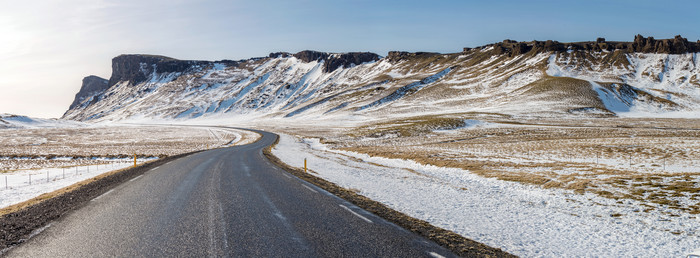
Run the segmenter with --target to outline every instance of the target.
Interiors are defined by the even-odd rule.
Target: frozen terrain
[[[478,176],[467,170],[421,165],[412,161],[373,157],[352,152],[332,150],[315,139],[303,139],[282,134],[279,145],[272,152],[287,164],[302,168],[304,159],[308,160],[309,169],[318,176],[385,204],[410,216],[425,220],[432,224],[458,233],[466,237],[524,257],[542,256],[551,257],[603,256],[608,257],[680,257],[700,246],[700,237],[696,233],[700,228],[700,221],[696,215],[687,214],[671,215],[661,210],[639,212],[644,204],[633,200],[619,201],[590,194],[577,194],[572,191],[543,188]]]
[[[395,119],[414,116],[419,106],[421,115],[474,112],[521,116],[570,117],[603,117],[624,116],[629,117],[688,116],[697,117],[700,109],[700,71],[695,53],[675,54],[631,53],[616,51],[544,51],[515,55],[495,52],[491,46],[450,54],[393,52],[387,57],[326,70],[328,64],[336,59],[304,59],[304,52],[228,62],[180,61],[164,57],[156,60],[146,55],[118,56],[113,62],[130,58],[142,67],[154,67],[153,71],[127,66],[122,68],[136,70],[133,78],[113,78],[113,85],[100,94],[90,97],[66,112],[63,118],[80,121],[118,121],[148,119],[174,120],[179,121],[202,118],[222,118],[238,115],[255,115],[266,118],[351,119],[358,117]],[[181,62],[184,70],[170,71],[167,62]],[[313,52],[318,55],[337,56],[341,54]]]
[[[93,165],[57,168],[50,168],[27,170],[18,170],[0,174],[0,209],[15,204],[29,200],[42,194],[51,192],[100,175],[109,172],[128,167],[133,166],[133,159],[114,159],[110,160],[100,160],[104,163],[100,165]],[[149,159],[138,159],[136,164],[139,164],[156,158]]]
[[[202,126],[132,125],[114,125],[108,126],[84,125],[80,127],[51,127],[28,129],[0,129],[0,204],[0,208],[25,201],[46,193],[51,192],[99,175],[133,165],[133,156],[138,156],[137,162],[141,163],[161,157],[214,148],[252,143],[260,137],[257,133],[227,128]]]
[[[17,115],[12,114],[0,113],[0,129],[6,129],[10,128],[21,129],[49,128],[66,127],[75,127],[86,126],[86,124],[80,122],[67,120],[34,118],[25,116]]]
[[[101,158],[124,158],[136,155],[140,157],[156,157],[190,152],[209,148],[230,146],[234,144],[244,144],[254,141],[259,137],[253,132],[217,127],[177,126],[164,125],[150,126],[129,124],[93,125],[77,127],[63,127],[24,129],[4,129],[0,131],[0,172],[8,170],[85,165],[101,163]]]
[[[700,45],[678,37],[673,40],[694,47],[681,51],[648,51],[641,48],[641,35],[633,42],[578,42],[559,49],[553,42],[502,42],[448,54],[391,52],[384,58],[372,53],[327,53],[312,51],[276,54],[236,61],[189,61],[150,55],[122,55],[113,59],[113,78],[100,80],[107,86],[80,96],[60,120],[0,114],[0,172],[9,179],[6,191],[37,193],[68,183],[56,173],[95,164],[131,157],[149,158],[253,142],[257,137],[250,132],[216,126],[231,125],[286,133],[273,153],[292,166],[300,166],[306,157],[313,173],[412,216],[521,256],[640,256],[667,257],[680,256],[699,246],[700,190],[700,62],[696,55]],[[43,178],[48,171],[49,177],[46,184],[29,185],[29,175]]]

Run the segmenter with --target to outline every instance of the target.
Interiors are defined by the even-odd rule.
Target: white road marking
[[[354,215],[364,220],[369,223],[374,223],[371,220],[355,212],[349,208],[341,204],[340,206],[348,211]]]
[[[140,175],[130,180],[129,181],[131,182],[136,180],[143,176],[144,175]]]
[[[283,173],[283,175],[289,178],[293,178],[291,176],[285,173]]]
[[[52,223],[50,223],[45,226],[33,231],[26,239],[30,239],[39,234],[45,230],[52,226]]]
[[[111,190],[110,190],[99,196],[91,200],[91,201],[95,201],[108,194],[112,192],[113,191],[115,190],[113,189]]]
[[[229,247],[228,243],[226,230],[222,230],[223,236],[223,240],[225,249],[227,250]],[[221,202],[219,202],[219,210],[221,217],[223,213],[222,205],[221,207]],[[220,220],[223,225],[222,224],[221,228],[226,228],[225,223],[227,223],[223,220]]]
[[[434,252],[428,252],[429,255],[436,258],[445,258],[445,257],[441,255]]]
[[[160,166],[157,167],[153,168],[152,167],[151,171],[158,169]]]
[[[302,186],[311,191],[315,193],[317,193],[319,192],[310,187],[306,185],[302,184]]]

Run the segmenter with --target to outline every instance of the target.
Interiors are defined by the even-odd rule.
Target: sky
[[[591,41],[598,37],[619,41],[631,41],[636,33],[657,38],[670,38],[679,34],[693,41],[700,39],[699,1],[671,1],[667,3],[643,0],[541,1],[537,0],[519,1],[444,1],[320,0],[256,0],[252,1],[214,0],[54,0],[19,1],[0,0],[0,112],[46,118],[58,118],[65,112],[80,88],[83,76],[95,75],[108,79],[111,74],[111,59],[121,54],[156,54],[182,59],[204,60],[241,59],[263,56],[279,51],[296,52],[307,49],[331,52],[370,51],[384,56],[391,50],[440,52],[444,53],[459,52],[464,47],[473,47],[509,39],[524,41],[553,39],[562,42]]]

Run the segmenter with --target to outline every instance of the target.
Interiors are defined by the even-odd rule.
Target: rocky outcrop
[[[376,54],[368,52],[351,52],[353,53],[334,54],[329,57],[324,64],[324,71],[329,72],[333,71],[340,67],[344,67],[345,68],[364,63],[369,62],[373,62],[379,60],[379,56]]]
[[[269,58],[283,58],[287,57],[292,55],[291,54],[287,52],[273,52],[268,55]]]
[[[294,57],[303,61],[303,62],[324,61],[323,68],[323,72],[330,72],[334,71],[338,68],[341,67],[345,68],[360,64],[379,60],[379,55],[368,52],[355,52],[336,54],[308,50],[304,50],[293,55]],[[271,56],[274,54],[280,54],[274,52]]]
[[[419,58],[428,57],[436,55],[439,55],[439,53],[429,52],[416,52],[394,51],[390,51],[387,56],[387,60],[393,63],[395,63],[399,61],[406,60],[413,58]]]
[[[320,61],[324,60],[328,58],[330,54],[329,53],[321,52],[310,50],[304,50],[292,55],[296,58],[299,59],[304,62]]]
[[[161,56],[143,55],[121,55],[112,59],[112,74],[109,80],[109,85],[111,86],[122,81],[128,81],[133,85],[137,84],[146,80],[146,79],[149,74],[153,73],[155,66],[162,61],[169,60],[170,58]]]
[[[636,35],[633,42],[609,42],[602,38],[597,38],[596,41],[564,43],[550,40],[544,41],[540,41],[520,42],[509,40],[480,47],[473,49],[484,49],[492,46],[491,54],[498,55],[506,54],[510,56],[525,54],[535,54],[545,52],[552,52],[573,50],[576,51],[582,50],[599,52],[605,50],[609,51],[620,50],[630,53],[636,52],[641,53],[681,54],[700,51],[700,41],[696,42],[691,42],[679,35],[671,39],[665,39],[657,40],[652,37],[645,38],[641,35]],[[464,48],[462,52],[466,53],[472,51],[472,48]]]
[[[109,87],[121,81],[128,81],[133,85],[137,84],[146,80],[148,76],[154,73],[165,73],[184,72],[194,66],[203,65],[210,65],[214,63],[223,63],[230,66],[237,64],[238,62],[229,60],[215,61],[217,62],[207,61],[180,60],[164,56],[150,55],[121,55],[112,59],[112,75],[109,80]]]
[[[68,109],[73,109],[85,101],[85,100],[97,95],[101,94],[109,88],[108,80],[94,75],[86,76],[82,81],[82,85],[79,91],[75,96],[74,100]]]
[[[637,35],[632,43],[632,48],[635,52],[654,53],[681,54],[691,52],[696,52],[700,51],[700,41],[696,42],[688,42],[688,40],[678,35],[671,39],[665,39],[657,40],[652,37],[645,38],[641,35]]]

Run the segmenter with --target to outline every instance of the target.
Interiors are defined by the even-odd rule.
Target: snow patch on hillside
[[[593,88],[596,92],[603,103],[608,110],[617,113],[625,112],[629,112],[631,104],[634,100],[634,99],[616,94],[593,81],[589,81]]]
[[[53,119],[33,118],[25,116],[16,115],[3,113],[0,113],[0,129],[4,128],[25,129],[45,128],[68,127],[81,126],[85,126],[85,124],[80,122],[64,120]]]
[[[546,72],[549,76],[566,77],[598,82],[610,82],[626,84],[644,91],[653,96],[671,101],[680,105],[682,110],[670,112],[650,106],[640,106],[636,103],[619,98],[615,100],[612,95],[599,87],[594,87],[604,101],[623,101],[629,109],[617,104],[613,109],[620,108],[623,116],[629,115],[640,116],[654,116],[659,113],[670,115],[684,113],[693,110],[700,110],[700,66],[698,66],[697,53],[677,54],[660,54],[630,53],[625,56],[630,65],[624,66],[607,66],[603,64],[586,65],[585,61],[592,63],[588,60],[577,60],[555,54],[550,55]],[[592,55],[601,58],[603,54],[598,54],[600,56]]]

